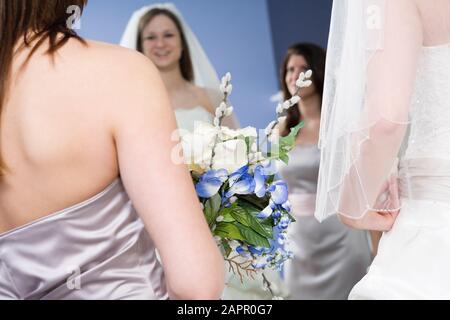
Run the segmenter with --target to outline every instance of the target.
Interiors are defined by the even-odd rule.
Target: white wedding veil
[[[422,43],[422,26],[415,2],[410,0],[334,0],[328,48],[319,146],[321,150],[321,164],[319,176],[315,217],[321,221],[336,213],[351,218],[360,218],[370,210],[390,212],[399,210],[398,191],[396,180],[398,157],[411,123],[410,108]]]
[[[132,14],[119,45],[132,49],[137,50],[137,45],[139,28],[139,24],[142,18],[146,14],[153,9],[164,9],[169,11],[175,15],[179,20],[188,45],[192,62],[194,74],[194,85],[206,88],[214,107],[218,106],[222,98],[220,91],[220,81],[216,71],[196,36],[187,23],[178,9],[171,3],[159,3],[143,7]],[[236,117],[232,116],[224,119],[224,124],[236,129],[239,125]]]

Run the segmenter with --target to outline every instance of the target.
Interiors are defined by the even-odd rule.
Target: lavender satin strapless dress
[[[371,260],[368,236],[366,232],[351,229],[342,224],[335,215],[321,223],[316,220],[314,215],[320,158],[320,151],[316,145],[298,145],[291,151],[289,165],[283,168],[281,173],[289,188],[289,199],[297,222],[291,226],[289,234],[294,258],[287,262],[285,276],[287,286],[290,292],[289,299],[310,300],[336,300],[347,299],[349,293],[352,288],[366,273]]]
[[[41,299],[48,300],[71,299],[105,300],[128,299],[167,299],[168,295],[166,290],[163,271],[157,258],[154,245],[132,205],[120,179],[117,179],[103,191],[86,201],[6,233],[0,235],[0,299]]]

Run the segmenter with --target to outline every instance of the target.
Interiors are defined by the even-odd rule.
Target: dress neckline
[[[318,148],[318,144],[312,143],[309,143],[305,144],[296,144],[294,148]]]
[[[174,109],[174,112],[188,112],[192,111],[199,110],[199,109],[208,113],[209,114],[211,113],[204,107],[200,105],[198,106],[197,106],[190,108],[180,108]]]
[[[15,233],[27,228],[46,221],[66,214],[85,207],[96,201],[112,190],[115,186],[121,182],[120,176],[110,184],[104,189],[98,193],[91,197],[78,203],[71,206],[47,215],[15,228],[0,234],[0,240],[1,240]]]
[[[439,45],[429,46],[422,46],[422,49],[425,50],[430,50],[439,49],[448,48],[446,47],[450,48],[450,42],[446,43],[440,44]]]

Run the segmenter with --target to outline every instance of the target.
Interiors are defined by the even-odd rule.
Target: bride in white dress
[[[185,131],[193,131],[196,121],[212,123],[214,118],[216,108],[221,101],[222,96],[219,90],[220,83],[216,72],[197,38],[181,14],[173,4],[167,3],[146,6],[138,10],[132,15],[121,41],[121,45],[139,51],[151,59],[158,69],[168,90],[181,134]],[[223,125],[233,128],[239,127],[236,117],[232,116],[225,119]]]
[[[342,0],[334,2],[327,66],[327,76],[321,134],[322,157],[316,213],[317,219],[322,220],[335,213],[348,225],[356,228],[384,231],[378,253],[368,273],[354,288],[350,294],[350,299],[450,299],[450,293],[450,150],[450,5],[450,0]]]

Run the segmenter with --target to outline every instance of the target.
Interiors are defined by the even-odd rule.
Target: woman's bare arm
[[[114,96],[113,117],[113,134],[116,145],[121,177],[132,201],[161,255],[169,291],[172,298],[187,299],[215,299],[220,297],[224,284],[224,262],[205,220],[187,168],[184,164],[175,164],[171,157],[172,151],[176,144],[171,138],[172,134],[176,129],[176,124],[167,93],[156,69],[145,57],[132,53],[128,59],[121,61],[125,65],[123,78],[117,80],[117,87],[110,89]]]

